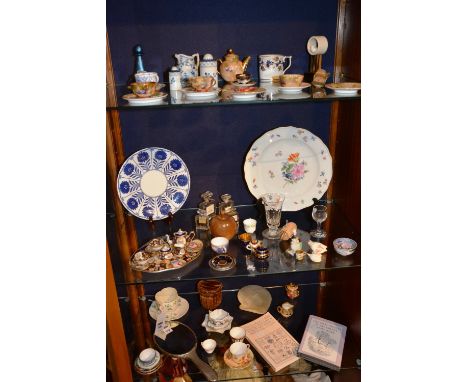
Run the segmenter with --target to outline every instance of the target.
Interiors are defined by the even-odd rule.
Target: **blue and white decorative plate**
[[[188,196],[190,188],[190,175],[187,167],[182,159],[176,154],[168,149],[156,147],[152,147],[138,150],[126,160],[120,169],[117,180],[117,187],[120,201],[129,212],[135,216],[147,220],[160,220],[166,218],[170,212],[174,214],[182,207]]]

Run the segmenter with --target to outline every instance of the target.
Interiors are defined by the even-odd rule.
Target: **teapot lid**
[[[238,58],[238,55],[233,52],[233,49],[229,48],[231,49],[228,49],[227,54],[226,52],[225,58]]]
[[[202,61],[213,61],[214,59],[212,55],[208,53],[204,55],[202,59]]]

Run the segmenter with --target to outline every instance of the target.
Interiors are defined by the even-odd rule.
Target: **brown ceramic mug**
[[[198,290],[202,307],[208,310],[213,310],[217,308],[221,304],[222,300],[222,291],[223,285],[220,281],[216,280],[200,280],[197,284],[197,290]]]

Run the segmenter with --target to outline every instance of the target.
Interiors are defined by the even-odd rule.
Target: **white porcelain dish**
[[[333,90],[335,94],[346,95],[353,95],[359,93],[357,92],[361,90],[361,84],[359,83],[349,82],[346,82],[342,83],[335,83],[327,84],[324,86],[328,89]]]
[[[312,205],[314,198],[320,199],[326,191],[332,178],[332,159],[328,149],[321,139],[305,129],[289,126],[276,128],[265,133],[253,143],[247,154],[244,165],[244,175],[250,192],[258,199],[265,193],[278,192],[285,194],[285,200],[283,204],[283,211],[296,211]]]
[[[204,92],[197,92],[190,88],[186,88],[188,89],[183,89],[184,94],[187,99],[196,100],[213,98],[217,96],[219,89],[214,89],[210,91]]]
[[[137,97],[136,95],[132,94],[127,94],[122,97],[124,99],[128,102],[130,106],[145,106],[161,104],[166,97],[167,97],[167,93],[162,93],[162,91],[159,95],[151,96],[153,97],[143,98]]]
[[[312,84],[308,83],[303,82],[300,86],[296,87],[292,87],[280,86],[278,88],[279,92],[285,94],[290,94],[301,93],[303,89],[309,88],[311,85]]]

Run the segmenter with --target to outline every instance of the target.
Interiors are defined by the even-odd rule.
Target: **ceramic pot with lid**
[[[237,224],[235,219],[231,216],[224,213],[214,216],[210,221],[210,229],[212,237],[219,236],[224,237],[228,239],[228,240],[232,239],[235,235],[237,230]]]

